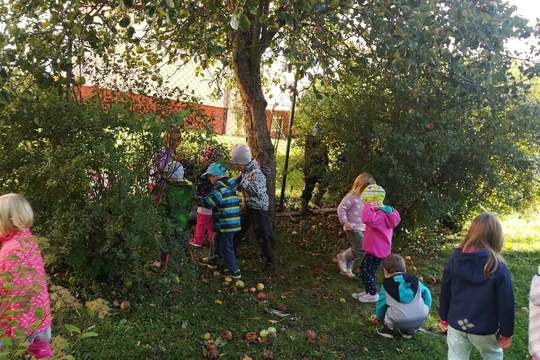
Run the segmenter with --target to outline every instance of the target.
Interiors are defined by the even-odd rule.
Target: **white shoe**
[[[340,275],[350,278],[354,278],[357,276],[351,271],[344,271],[346,272],[340,271]]]
[[[347,273],[348,271],[346,261],[344,257],[343,253],[339,253],[336,257],[337,262],[340,273]]]
[[[378,301],[379,297],[379,295],[378,294],[372,295],[366,293],[357,299],[361,302],[364,303],[375,303]]]
[[[366,292],[365,291],[361,291],[363,292],[353,293],[352,296],[353,298],[357,300],[358,300],[366,294]]]

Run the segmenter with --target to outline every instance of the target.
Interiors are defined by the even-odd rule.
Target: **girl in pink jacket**
[[[362,276],[362,281],[365,288],[365,292],[355,293],[351,295],[362,303],[372,303],[377,302],[378,298],[377,289],[375,281],[375,275],[382,260],[391,254],[393,230],[400,222],[400,215],[397,211],[391,207],[383,204],[385,196],[385,191],[381,186],[375,185],[369,185],[362,194],[362,199],[364,203],[362,211],[362,220],[366,227],[364,238],[363,249],[365,253],[361,266]]]
[[[35,237],[33,237],[30,229],[33,223],[33,211],[27,200],[19,194],[7,194],[0,197],[0,338],[16,336],[15,330],[19,329],[24,332],[29,343],[28,352],[37,359],[51,356],[51,348],[49,344],[51,337],[51,317],[50,304],[44,262]]]
[[[337,255],[336,258],[341,275],[351,278],[356,276],[352,270],[355,261],[363,255],[363,245],[365,226],[362,221],[361,215],[363,204],[361,197],[362,193],[367,186],[371,184],[375,184],[374,178],[369,173],[365,172],[357,176],[350,191],[342,200],[337,209],[339,220],[345,232],[351,246]]]

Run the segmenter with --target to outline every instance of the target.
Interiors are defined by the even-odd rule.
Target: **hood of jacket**
[[[455,249],[453,257],[454,265],[452,268],[452,275],[458,277],[462,281],[478,285],[483,284],[489,280],[484,274],[484,267],[489,258],[489,253],[487,250],[479,249],[473,252],[463,252],[462,249]]]
[[[419,287],[419,279],[412,275],[405,273],[398,273],[384,280],[383,285],[386,292],[388,294],[396,301],[402,303],[411,303],[414,299],[418,291]]]

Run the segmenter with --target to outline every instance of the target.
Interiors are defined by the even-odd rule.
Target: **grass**
[[[359,288],[359,281],[344,279],[338,275],[332,259],[336,252],[346,246],[344,238],[338,238],[335,216],[298,220],[279,220],[276,252],[279,256],[279,272],[270,278],[264,278],[258,270],[257,253],[253,244],[243,244],[239,254],[246,284],[252,286],[259,282],[264,283],[273,300],[260,303],[250,294],[242,292],[229,294],[228,288],[207,269],[199,268],[193,276],[181,275],[181,284],[164,287],[163,291],[146,294],[146,300],[138,302],[133,301],[129,312],[117,312],[104,320],[97,321],[94,331],[99,332],[99,337],[83,341],[77,348],[75,355],[77,359],[204,359],[202,334],[209,333],[216,339],[223,328],[232,331],[234,338],[219,347],[222,359],[240,359],[242,354],[247,354],[254,359],[261,359],[263,349],[272,349],[275,359],[410,359],[443,359],[446,355],[445,337],[437,331],[438,285],[430,285],[435,299],[431,315],[424,327],[428,331],[418,334],[414,340],[390,340],[379,337],[368,320],[375,307],[371,305],[361,305],[349,296]],[[505,255],[512,273],[517,303],[516,331],[513,348],[505,353],[507,359],[527,359],[527,297],[531,278],[540,262],[540,221],[537,213],[527,218],[516,216],[505,218],[504,227],[507,237]],[[403,254],[412,256],[419,275],[439,276],[450,250],[448,245],[429,258],[418,256],[413,252]],[[247,344],[241,337],[244,332],[258,331],[275,325],[278,336],[272,344]],[[297,319],[284,321],[266,311],[282,303]],[[304,333],[306,329],[313,329],[322,338],[315,344],[307,342]],[[272,319],[280,322],[272,325]],[[471,359],[480,359],[476,354]],[[156,275],[156,282],[161,281]]]

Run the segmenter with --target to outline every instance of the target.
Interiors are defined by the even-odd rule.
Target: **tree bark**
[[[268,195],[269,195],[270,205],[269,209],[272,219],[275,211],[275,190],[276,162],[274,150],[266,120],[266,111],[267,103],[262,89],[261,72],[261,62],[263,50],[257,48],[255,52],[250,42],[250,37],[249,33],[237,32],[234,36],[233,41],[232,62],[239,92],[244,108],[244,124],[247,143],[251,148],[254,158],[258,161],[260,165],[266,167],[268,171],[266,178]]]

